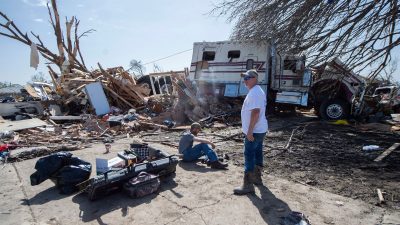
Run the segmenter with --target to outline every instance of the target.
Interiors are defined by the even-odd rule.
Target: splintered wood
[[[89,73],[74,69],[69,73],[62,74],[57,80],[53,74],[52,78],[53,82],[57,88],[57,92],[61,95],[64,103],[69,104],[73,102],[77,104],[82,104],[86,103],[86,95],[84,92],[84,87],[88,84],[95,82],[101,82],[109,101],[112,105],[122,109],[136,108],[137,107],[143,105],[144,98],[150,94],[150,90],[137,85],[135,79],[132,78],[130,74],[121,67],[117,67],[105,69],[99,64],[98,65],[100,69],[93,71]]]
[[[379,162],[391,153],[400,146],[400,143],[394,143],[391,147],[387,149],[373,161],[378,162]]]

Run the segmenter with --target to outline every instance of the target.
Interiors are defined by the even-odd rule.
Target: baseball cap
[[[241,78],[242,77],[246,80],[250,78],[258,78],[258,74],[256,70],[252,69],[254,70],[249,70],[244,73],[241,74]]]

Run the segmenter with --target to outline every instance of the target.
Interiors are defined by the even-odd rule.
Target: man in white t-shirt
[[[253,184],[262,185],[262,181],[261,177],[263,168],[263,141],[267,131],[268,131],[268,123],[265,115],[266,105],[266,94],[258,84],[258,74],[256,70],[248,70],[246,73],[242,74],[245,86],[249,89],[249,91],[243,103],[241,112],[242,130],[245,136],[244,145],[244,177],[242,186],[234,188],[234,194],[242,195],[240,194],[254,193],[254,188]]]

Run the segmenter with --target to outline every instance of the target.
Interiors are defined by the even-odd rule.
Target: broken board
[[[381,161],[383,159],[396,149],[400,146],[400,143],[394,143],[391,147],[385,150],[382,154],[377,157],[374,161],[377,162]]]
[[[38,127],[40,126],[44,126],[48,125],[46,122],[36,118],[32,118],[34,119],[30,119],[15,121],[9,121],[5,120],[0,123],[0,131],[16,131],[21,130]]]

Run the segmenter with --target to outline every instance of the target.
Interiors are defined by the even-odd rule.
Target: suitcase
[[[123,188],[128,195],[133,198],[139,198],[153,193],[158,191],[160,187],[160,180],[158,176],[156,175],[150,174],[146,172],[141,172],[138,176],[131,179],[128,182],[124,183]]]
[[[115,171],[110,171],[106,173],[102,174],[90,179],[89,180],[78,185],[80,189],[89,194],[88,195],[90,200],[94,200],[111,193],[122,188],[123,184],[130,180],[132,178],[136,177],[139,173],[144,171],[148,173],[157,174],[159,177],[166,176],[175,172],[179,160],[177,156],[171,155],[160,150],[156,150],[155,153],[157,160],[151,161],[152,162],[139,163],[129,167]]]

